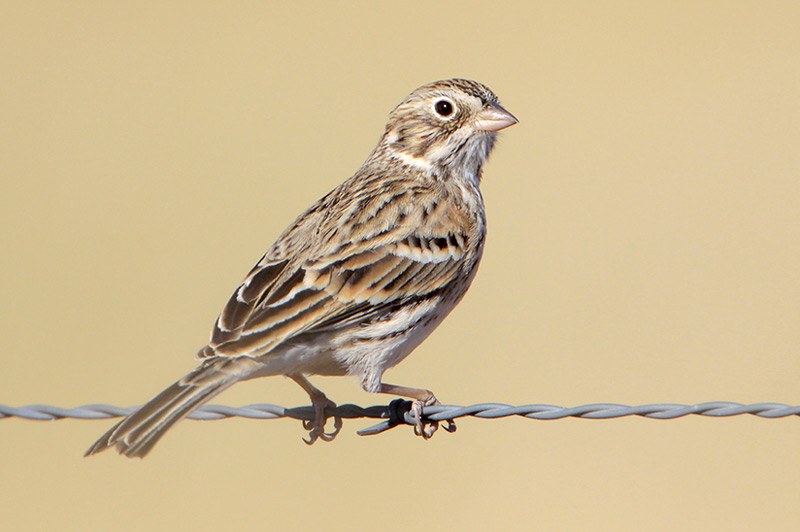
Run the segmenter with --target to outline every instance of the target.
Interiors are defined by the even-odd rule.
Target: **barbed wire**
[[[692,405],[662,403],[633,406],[608,403],[589,404],[573,407],[565,407],[543,404],[534,404],[515,406],[502,403],[483,403],[466,406],[450,405],[427,406],[423,408],[423,417],[428,422],[444,421],[468,416],[486,419],[495,419],[514,416],[537,420],[552,420],[568,418],[593,419],[608,419],[635,416],[661,420],[674,419],[690,415],[713,417],[728,417],[748,414],[769,419],[800,416],[800,407],[779,403],[766,403],[744,404],[732,402],[708,402]],[[86,419],[105,419],[125,416],[135,411],[140,407],[121,407],[103,404],[91,404],[69,409],[47,405],[29,405],[21,407],[12,407],[0,404],[0,419],[17,418],[33,420]],[[378,405],[365,408],[354,404],[345,404],[326,409],[326,416],[347,419],[368,418],[385,420],[378,424],[359,431],[360,436],[378,434],[401,424],[416,425],[416,420],[410,412],[411,401],[398,399],[387,405]],[[314,420],[314,409],[310,406],[290,408],[271,404],[253,404],[240,407],[220,405],[204,405],[189,415],[188,419],[201,420],[214,420],[231,418],[264,419],[292,418],[302,420]]]

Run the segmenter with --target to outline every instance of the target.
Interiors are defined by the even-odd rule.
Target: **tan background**
[[[302,210],[354,171],[376,142],[390,108],[424,82],[454,76],[473,77],[491,86],[522,122],[505,133],[485,172],[484,187],[491,233],[484,262],[472,291],[448,321],[410,359],[388,374],[390,382],[429,387],[448,403],[506,402],[560,404],[732,401],[800,403],[800,5],[796,2],[610,2],[354,4],[337,8],[247,1],[202,3],[6,2],[0,8],[0,267],[1,403],[138,405],[194,366],[193,356],[232,289],[283,228]],[[800,419],[743,418],[597,421],[461,420],[459,432],[423,442],[404,429],[367,439],[354,435],[367,421],[348,421],[336,443],[305,447],[299,422],[237,420],[180,424],[143,463],[108,454],[85,460],[81,454],[112,422],[0,420],[0,527],[4,530],[416,530],[787,531],[800,529]],[[290,406],[308,403],[300,388],[280,377],[236,386],[216,402],[234,405],[265,401]],[[351,380],[315,380],[335,401],[378,404]]]

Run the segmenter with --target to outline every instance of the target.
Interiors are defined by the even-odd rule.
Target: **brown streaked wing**
[[[221,331],[213,338],[221,342],[206,347],[205,354],[262,356],[281,343],[301,334],[308,334],[372,320],[398,305],[432,296],[447,288],[461,273],[462,261],[467,253],[470,220],[463,216],[448,216],[448,228],[424,214],[448,202],[431,190],[414,188],[414,202],[408,200],[409,189],[399,186],[365,210],[351,201],[357,196],[336,192],[349,201],[339,209],[338,225],[333,233],[323,226],[314,228],[314,234],[327,233],[332,237],[313,245],[308,239],[314,237],[297,224],[285,233],[273,249],[285,238],[307,243],[292,256],[283,261],[280,271],[274,274],[267,289],[259,292],[255,302],[247,298],[247,307],[239,306],[237,294],[244,291],[240,286],[220,321],[224,326],[237,325],[235,331]],[[402,212],[411,225],[391,225],[401,208],[395,201],[402,202]],[[364,223],[364,212],[374,215],[368,223]],[[358,197],[370,197],[362,191]]]
[[[437,262],[424,262],[433,258],[422,249],[411,249],[414,258],[394,253],[391,245],[378,250],[371,250],[368,255],[324,267],[325,273],[314,271],[313,266],[307,262],[306,267],[287,277],[282,286],[273,286],[270,293],[262,296],[260,305],[254,309],[245,324],[238,329],[238,337],[215,347],[215,354],[225,356],[247,355],[259,356],[292,337],[300,334],[319,332],[371,320],[397,305],[436,294],[443,290],[459,275],[460,261],[451,255],[446,261],[437,256]],[[422,247],[423,239],[411,239]],[[375,261],[377,253],[383,253],[383,257]]]
[[[458,271],[458,264],[454,261],[424,264],[408,258],[401,258],[399,263],[393,268],[387,271],[383,277],[374,281],[368,286],[363,286],[362,291],[356,295],[339,292],[330,296],[340,303],[330,308],[330,314],[308,328],[304,333],[313,333],[371,321],[390,309],[408,302],[433,296],[446,289],[455,278]],[[435,283],[426,282],[424,286],[415,282],[416,277],[422,271],[425,279],[436,277],[439,282]],[[406,279],[401,285],[393,282],[400,278]],[[407,276],[398,273],[397,269],[402,269]],[[346,299],[341,296],[351,296]],[[370,275],[366,273],[362,278]]]
[[[215,346],[232,340],[238,337],[240,330],[248,320],[262,295],[270,290],[285,268],[287,261],[269,262],[263,263],[267,259],[263,258],[252,270],[232,295],[216,321],[211,335],[210,346]],[[205,349],[198,355],[202,358],[213,355],[213,351],[209,353],[209,349]]]

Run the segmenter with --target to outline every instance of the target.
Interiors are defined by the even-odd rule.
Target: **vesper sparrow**
[[[410,94],[393,110],[378,145],[357,172],[298,217],[248,274],[218,316],[208,344],[197,353],[202,364],[110,429],[85,454],[92,455],[113,446],[128,457],[144,457],[172,425],[236,382],[264,376],[285,375],[294,380],[308,393],[315,410],[315,420],[306,424],[311,440],[331,440],[342,425],[338,418],[334,433],[325,433],[326,408],[336,406],[306,379],[306,375],[357,376],[366,391],[411,397],[417,421],[416,433],[429,438],[436,426],[421,423],[421,407],[439,403],[431,391],[382,383],[383,372],[399,363],[440,324],[465,294],[476,273],[483,250],[486,227],[483,200],[479,189],[482,167],[494,145],[499,130],[517,123],[517,119],[500,105],[495,94],[485,86],[472,80],[453,79],[426,84]]]

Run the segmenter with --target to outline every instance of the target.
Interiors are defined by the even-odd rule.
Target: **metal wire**
[[[516,406],[500,403],[481,403],[468,406],[448,405],[427,406],[423,408],[423,417],[427,422],[449,420],[469,416],[487,419],[517,416],[538,420],[551,420],[568,418],[595,419],[606,419],[635,416],[657,419],[673,419],[690,415],[697,415],[709,417],[727,417],[747,414],[770,419],[800,415],[800,407],[779,403],[744,404],[732,402],[708,402],[693,405],[673,404],[653,404],[634,406],[604,403],[590,404],[573,407],[538,404]],[[47,405],[30,405],[16,408],[0,404],[0,419],[16,417],[31,420],[86,419],[105,419],[125,416],[135,411],[138,407],[122,407],[100,404],[91,404],[73,408],[63,408]],[[364,408],[353,404],[344,404],[325,411],[328,416],[351,419],[362,418],[385,419],[381,423],[357,432],[361,435],[377,434],[401,424],[415,425],[416,421],[410,412],[411,401],[399,399],[389,404]],[[314,420],[314,409],[309,406],[290,408],[269,404],[252,404],[247,406],[235,407],[220,405],[204,405],[187,417],[196,420],[213,420],[237,417],[252,419],[267,419],[290,418],[304,420]]]

